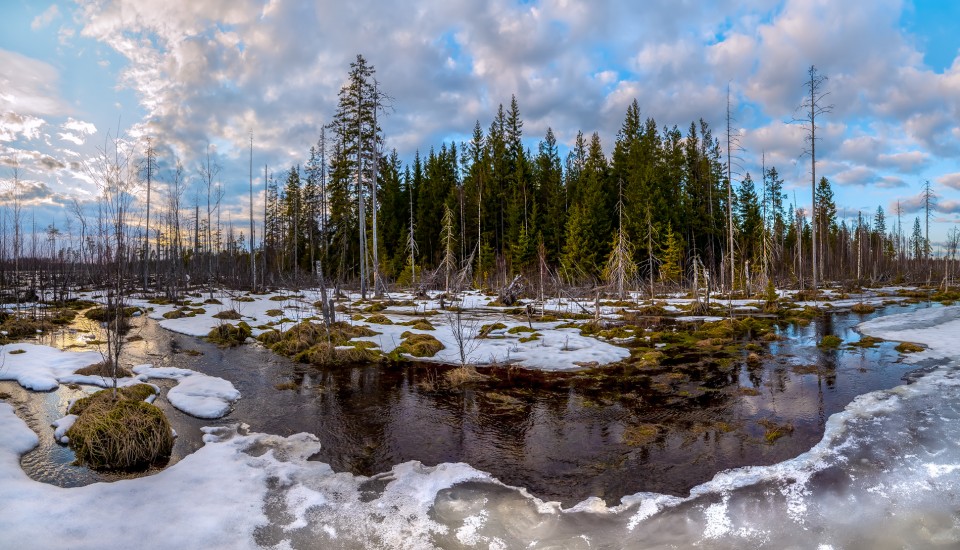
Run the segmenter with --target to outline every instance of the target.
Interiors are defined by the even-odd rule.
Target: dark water
[[[163,399],[158,399],[179,434],[171,464],[201,446],[200,426],[242,422],[254,431],[287,435],[303,431],[317,434],[323,447],[315,459],[329,463],[335,469],[370,475],[412,459],[431,465],[444,462],[467,462],[508,484],[523,487],[541,498],[571,504],[595,495],[615,504],[621,496],[645,491],[683,495],[721,470],[738,466],[772,464],[801,454],[822,438],[825,420],[862,393],[898,385],[908,369],[890,342],[866,349],[819,350],[815,345],[826,333],[840,336],[846,343],[860,340],[853,327],[865,319],[906,308],[891,306],[871,315],[840,313],[817,318],[807,327],[791,326],[783,330],[786,340],[767,344],[763,362],[753,367],[740,358],[731,362],[701,361],[695,365],[677,365],[653,375],[639,370],[606,377],[601,373],[545,374],[516,370],[483,371],[491,377],[464,390],[443,384],[446,368],[429,365],[399,367],[365,366],[327,370],[295,364],[256,345],[224,350],[189,337],[167,333],[150,320],[136,332],[145,339],[128,347],[129,362],[189,368],[231,380],[243,396],[228,417],[215,421],[194,419],[174,409]],[[40,435],[50,441],[24,457],[23,466],[33,478],[67,486],[112,479],[69,464],[73,454],[52,442],[52,429]],[[43,397],[45,405],[31,405],[38,419],[58,409],[61,416],[66,405],[65,388]],[[786,428],[782,437],[767,439],[770,427]],[[30,421],[39,432],[44,420]],[[186,350],[203,352],[195,357]]]

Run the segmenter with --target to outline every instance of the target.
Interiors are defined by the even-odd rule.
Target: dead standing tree
[[[796,109],[802,116],[793,118],[792,122],[802,124],[806,133],[805,140],[810,147],[804,150],[804,154],[809,154],[811,158],[811,223],[812,289],[815,297],[817,290],[817,271],[818,267],[817,250],[817,243],[816,166],[816,142],[817,118],[824,114],[832,112],[833,105],[823,105],[824,99],[830,94],[824,90],[827,77],[819,73],[815,66],[811,65],[808,71],[808,80],[803,84],[808,95]]]

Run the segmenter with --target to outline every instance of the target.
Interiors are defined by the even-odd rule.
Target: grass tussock
[[[659,434],[660,430],[657,425],[643,423],[634,426],[630,426],[625,429],[622,438],[623,443],[629,446],[644,446],[654,441]]]
[[[251,336],[252,330],[250,326],[242,321],[236,325],[226,323],[213,328],[207,335],[207,340],[219,346],[230,347],[234,347],[243,344],[247,338]]]
[[[114,397],[113,390],[103,390],[76,402],[70,412],[79,416],[67,434],[70,446],[74,451],[78,461],[94,469],[121,470],[143,468],[170,454],[173,444],[171,427],[161,409],[142,400],[155,392],[154,388],[145,384],[119,389]]]
[[[481,374],[472,366],[462,366],[447,371],[443,374],[447,383],[452,387],[460,387],[469,383],[480,381],[487,377]],[[489,392],[486,396],[490,397]]]
[[[263,333],[258,339],[276,353],[289,357],[296,361],[321,366],[338,366],[379,360],[382,356],[374,343],[365,341],[352,341],[353,338],[372,336],[378,333],[365,326],[357,326],[342,322],[332,324],[329,330],[322,324],[304,321],[283,332],[274,330]]]
[[[913,343],[907,342],[902,342],[896,346],[896,350],[901,353],[914,353],[924,351],[925,348],[921,345]]]
[[[792,434],[794,430],[794,426],[789,422],[781,424],[769,419],[763,419],[756,422],[765,429],[764,439],[767,443],[771,444],[781,437]]]
[[[817,345],[819,347],[822,349],[835,349],[839,347],[842,343],[842,339],[840,337],[833,335],[825,335]]]
[[[213,315],[213,318],[225,320],[238,320],[242,318],[241,314],[233,309],[224,310]]]
[[[374,314],[367,318],[366,322],[375,324],[388,325],[392,325],[393,323],[389,318],[382,314]]]
[[[492,332],[505,329],[508,327],[503,323],[497,322],[495,323],[482,325],[480,329],[477,338],[488,338]]]
[[[858,314],[868,314],[876,312],[876,307],[872,305],[860,302],[851,307],[851,311]]]
[[[401,334],[403,341],[395,350],[396,355],[407,354],[417,357],[432,357],[438,352],[444,348],[443,344],[432,335],[426,334],[412,333],[408,331]]]
[[[12,315],[4,320],[0,325],[0,330],[7,332],[6,336],[0,335],[0,342],[9,341],[35,336],[40,329],[41,324],[31,319],[23,318],[18,318]]]
[[[74,372],[79,375],[98,376],[111,379],[114,375],[112,363],[108,361],[104,361],[84,367]],[[132,377],[133,373],[125,367],[119,366],[116,371],[116,375],[118,378],[123,377]]]

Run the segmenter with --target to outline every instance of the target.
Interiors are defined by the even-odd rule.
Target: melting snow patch
[[[170,367],[153,367],[147,364],[134,367],[133,370],[141,381],[151,378],[165,378],[178,380],[178,384],[168,391],[167,398],[174,407],[186,413],[199,418],[210,419],[220,418],[229,412],[231,404],[240,398],[240,392],[228,381],[221,378],[209,376],[195,371]]]

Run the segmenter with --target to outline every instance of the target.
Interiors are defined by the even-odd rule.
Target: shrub
[[[173,444],[172,430],[161,409],[142,400],[155,392],[154,388],[144,383],[132,387],[120,389],[115,397],[112,390],[104,390],[76,402],[70,412],[79,416],[67,433],[70,447],[75,451],[78,460],[94,469],[126,469],[143,468],[170,454]]]

